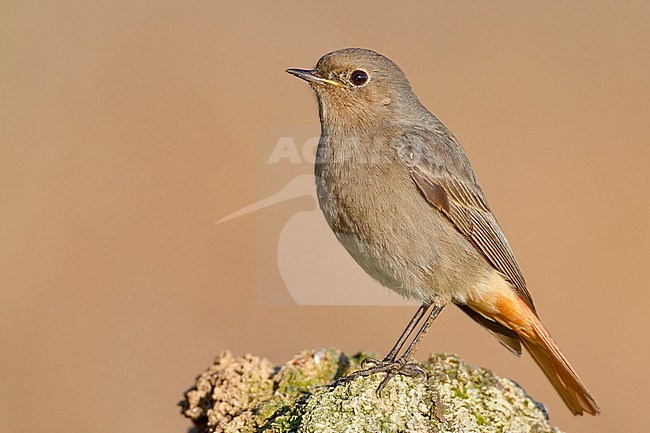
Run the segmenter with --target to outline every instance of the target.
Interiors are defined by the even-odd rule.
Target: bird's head
[[[319,104],[321,119],[324,123],[332,122],[339,123],[367,123],[394,117],[395,113],[400,113],[400,116],[408,116],[410,110],[404,108],[420,105],[412,91],[409,82],[400,68],[389,59],[371,50],[356,48],[346,48],[324,55],[318,62],[315,68],[310,70],[300,69],[288,69],[287,72],[308,82],[316,93]]]

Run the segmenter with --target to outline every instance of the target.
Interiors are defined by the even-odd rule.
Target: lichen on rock
[[[514,382],[494,375],[489,370],[471,367],[454,355],[436,354],[420,364],[427,373],[427,378],[399,376],[390,381],[378,397],[376,390],[383,377],[382,373],[341,383],[336,380],[356,370],[366,354],[348,356],[337,350],[316,349],[301,352],[283,366],[277,368],[268,360],[250,355],[235,359],[229,352],[222,353],[206,371],[197,377],[195,385],[185,393],[185,399],[180,402],[184,415],[194,422],[196,432],[253,433],[359,433],[363,432],[502,433],[560,433],[549,425],[543,406],[533,400]]]

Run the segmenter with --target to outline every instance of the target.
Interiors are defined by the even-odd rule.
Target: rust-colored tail
[[[585,412],[595,415],[601,412],[597,403],[583,383],[536,316],[533,321],[533,338],[529,339],[526,335],[520,335],[523,344],[543,371],[570,410],[576,415],[581,415]]]
[[[571,411],[576,415],[581,415],[585,412],[595,415],[601,412],[597,403],[578,376],[535,314],[526,303],[509,289],[490,294],[479,300],[468,300],[467,305],[484,316],[516,332],[523,344],[543,371]]]

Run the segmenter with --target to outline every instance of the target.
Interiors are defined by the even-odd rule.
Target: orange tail
[[[533,338],[529,339],[525,336],[520,334],[523,344],[530,353],[574,415],[581,415],[585,412],[595,415],[601,412],[597,403],[546,330],[535,316],[533,321]]]
[[[498,295],[489,295],[477,302],[477,300],[468,301],[467,305],[483,315],[516,332],[525,346],[574,415],[581,415],[585,412],[595,415],[601,412],[597,403],[539,320],[535,313],[530,309],[527,304],[509,289],[500,291]]]

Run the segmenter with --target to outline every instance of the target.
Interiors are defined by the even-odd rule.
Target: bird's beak
[[[331,80],[319,77],[320,76],[315,75],[313,70],[293,69],[287,69],[286,72],[304,80],[310,83],[314,83],[324,85],[328,84],[330,85],[341,86],[342,84],[336,81]]]

